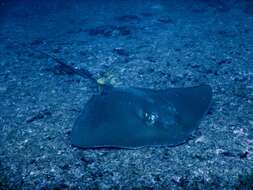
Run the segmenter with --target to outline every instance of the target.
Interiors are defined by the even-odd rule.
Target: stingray
[[[210,105],[211,97],[211,88],[207,85],[185,88],[172,88],[164,90],[154,90],[142,88],[110,88],[106,87],[103,94],[93,95],[84,108],[74,125],[71,137],[73,145],[84,148],[99,147],[135,148],[154,145],[161,145],[174,146],[184,143],[190,137],[192,132],[197,128],[200,121]]]
[[[209,109],[212,97],[212,88],[208,85],[204,85],[182,88],[170,88],[162,90],[156,90],[144,88],[137,88],[133,87],[127,88],[114,87],[107,84],[100,84],[92,75],[88,70],[75,68],[65,63],[58,59],[47,54],[62,66],[83,77],[88,77],[97,84],[99,88],[99,92],[93,95],[87,102],[74,124],[71,134],[71,141],[74,146],[82,148],[100,148],[104,147],[119,148],[138,148],[146,146],[175,146],[187,142],[199,125],[201,120]]]

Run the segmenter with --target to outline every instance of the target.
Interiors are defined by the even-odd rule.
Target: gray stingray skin
[[[124,148],[137,148],[145,146],[175,146],[183,143],[187,141],[193,132],[198,126],[200,121],[207,111],[210,105],[212,97],[212,91],[210,85],[202,85],[200,86],[185,88],[172,88],[164,90],[155,90],[140,88],[131,88],[127,89],[119,88],[109,88],[101,95],[93,95],[75,122],[71,135],[72,145],[83,148],[97,148],[101,147]]]

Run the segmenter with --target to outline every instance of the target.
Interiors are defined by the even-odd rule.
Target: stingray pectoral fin
[[[195,127],[205,114],[208,110],[210,106],[212,98],[212,90],[210,86],[208,85],[202,85],[200,86],[184,88],[177,88],[168,90],[165,92],[168,99],[172,102],[176,109],[178,113],[180,120],[181,124],[188,128],[190,130]]]

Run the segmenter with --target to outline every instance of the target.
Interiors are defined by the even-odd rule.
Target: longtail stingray
[[[97,148],[101,147],[122,148],[137,148],[147,146],[175,146],[183,143],[187,141],[198,127],[201,120],[210,107],[212,96],[212,88],[208,85],[202,85],[193,87],[181,88],[170,88],[163,90],[155,90],[143,88],[121,88],[106,84],[100,84],[92,75],[88,70],[75,68],[50,55],[46,54],[61,65],[68,68],[79,75],[89,78],[99,86],[99,93],[95,94],[88,100],[81,113],[75,122],[71,135],[71,141],[74,146],[85,148]]]

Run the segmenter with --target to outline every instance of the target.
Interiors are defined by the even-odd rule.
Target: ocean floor
[[[228,1],[214,0],[179,0],[165,1],[137,0],[119,1],[113,0],[101,1],[97,0],[87,1],[33,1],[24,0],[20,1],[0,1],[0,152],[0,189],[158,189],[251,189],[253,185],[253,11],[253,2],[249,0],[232,0]],[[41,54],[37,51],[43,51],[62,59],[67,63],[80,68],[87,68],[96,78],[104,77],[116,86],[162,89],[173,87],[185,87],[209,83],[213,89],[213,102],[209,111],[199,126],[196,136],[183,145],[172,147],[148,147],[135,150],[117,149],[81,149],[71,146],[70,133],[74,122],[87,101],[96,90],[91,81],[80,77],[60,66],[47,56]]]

